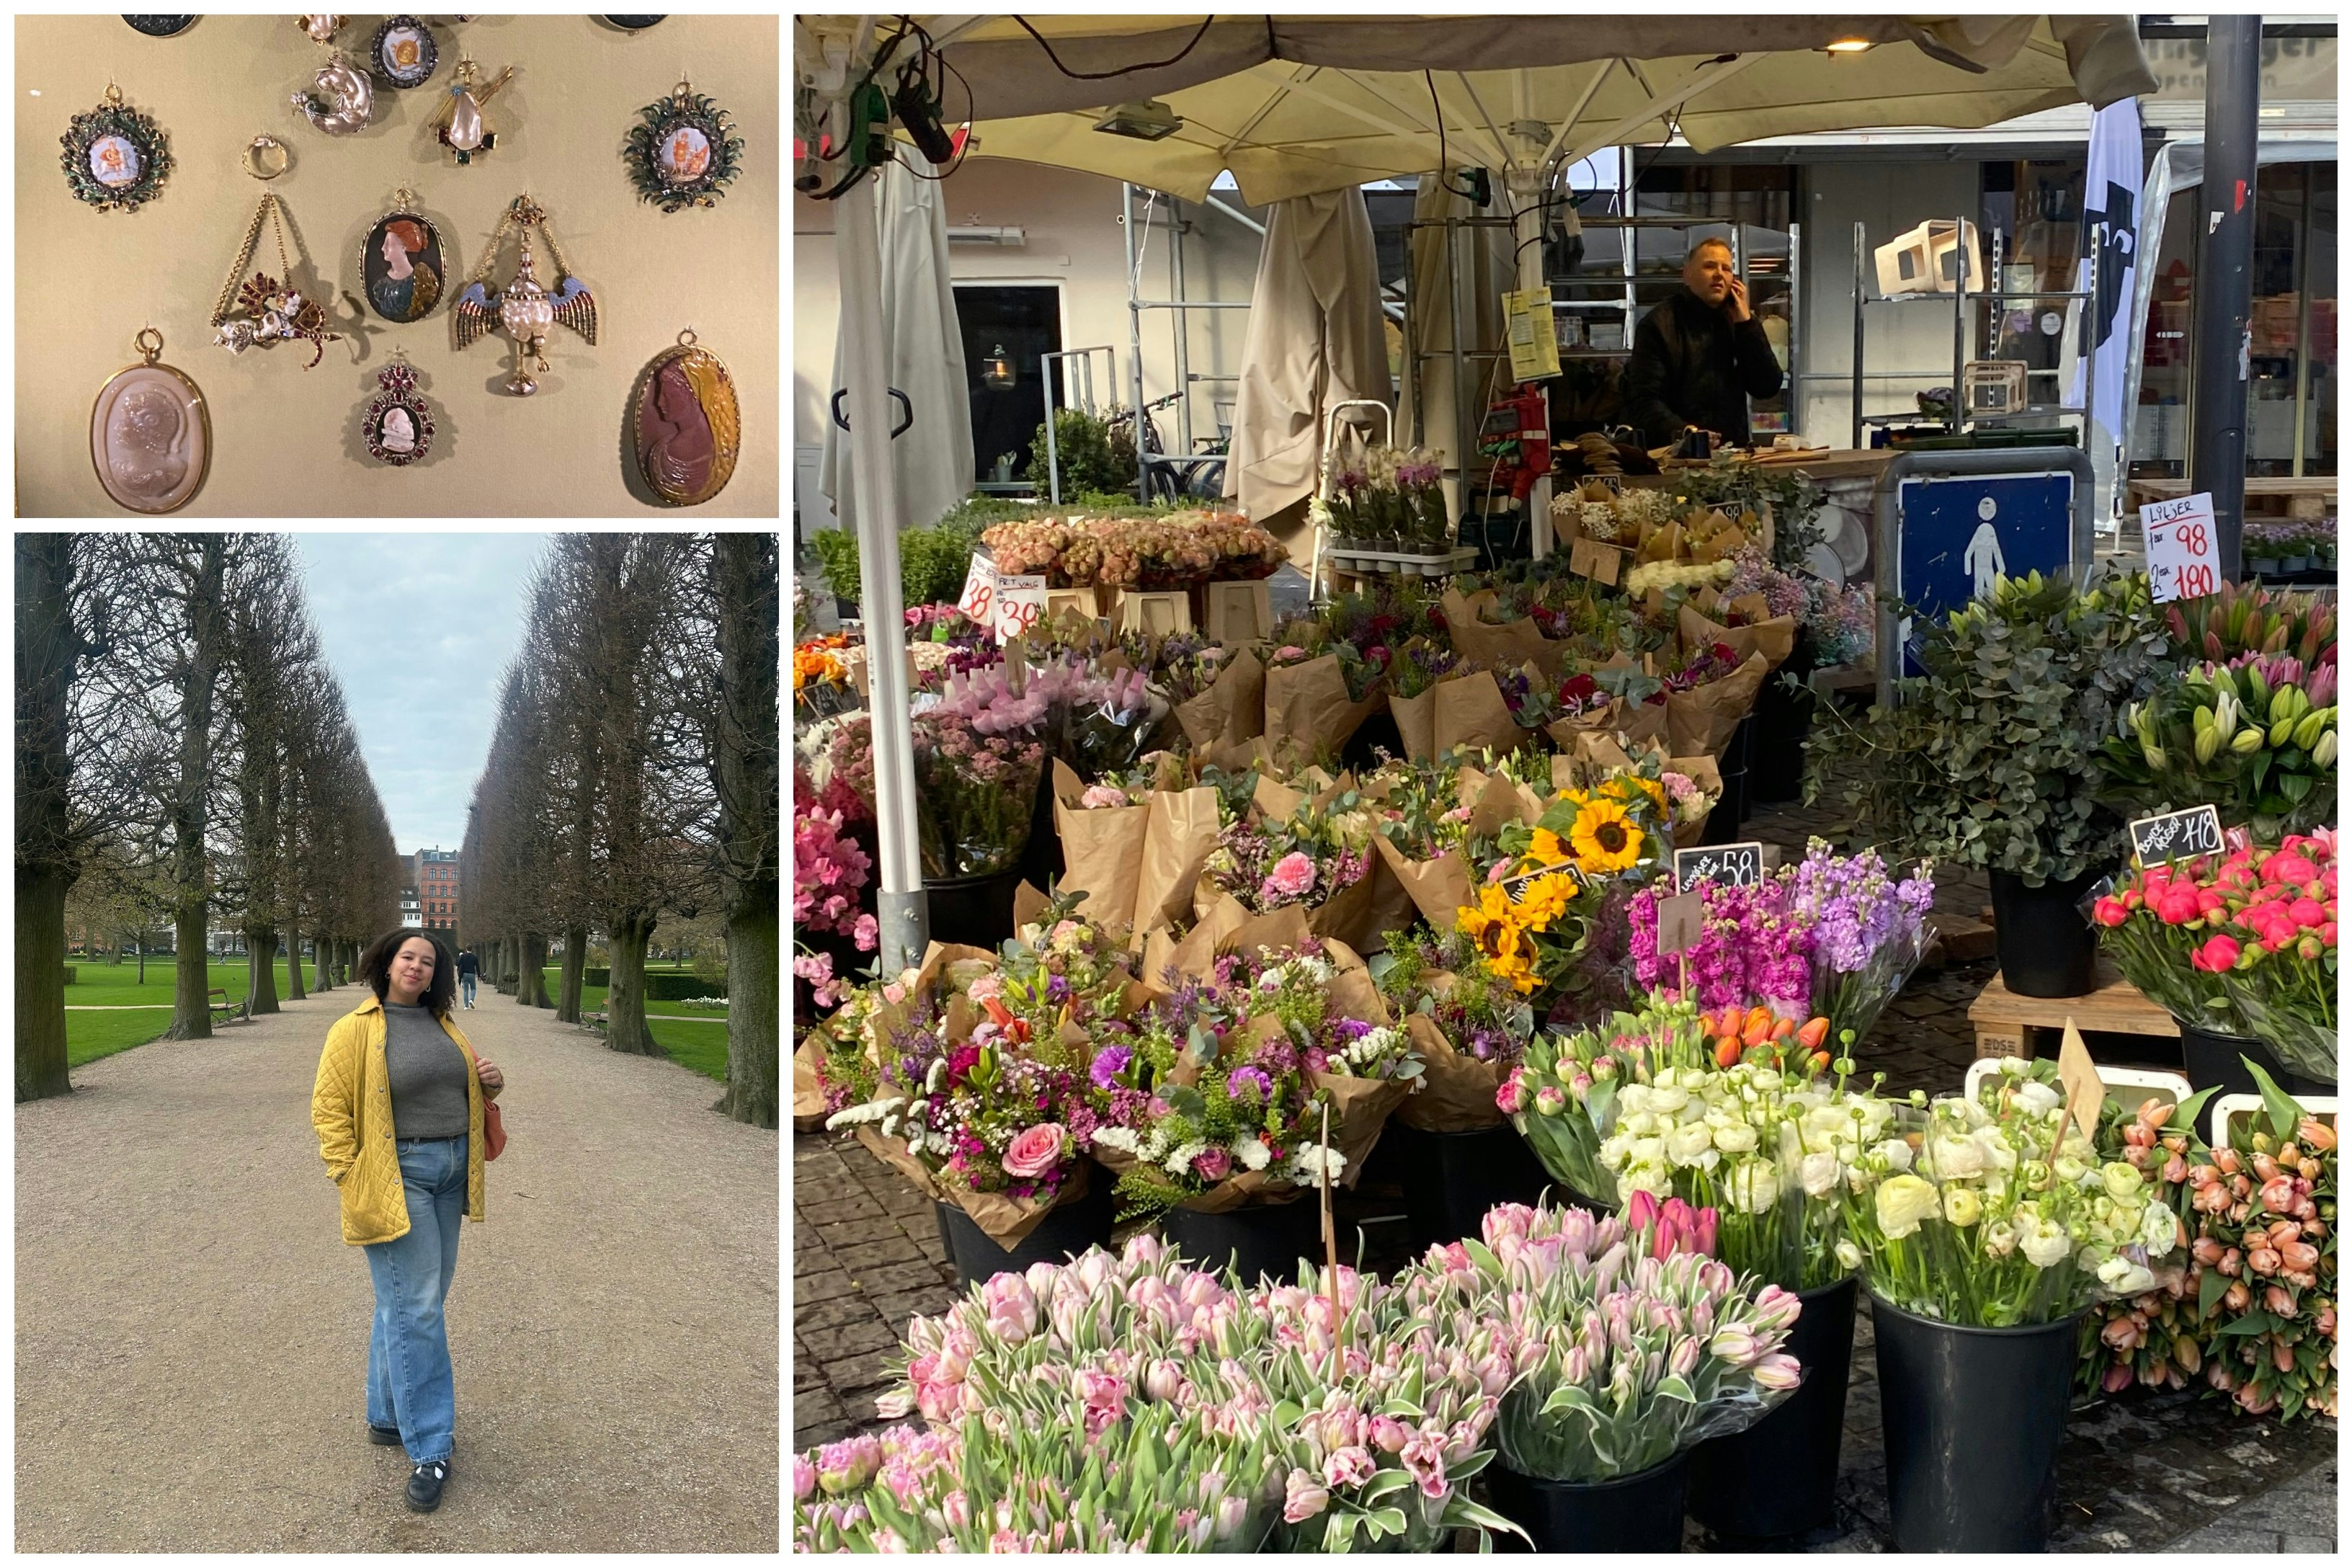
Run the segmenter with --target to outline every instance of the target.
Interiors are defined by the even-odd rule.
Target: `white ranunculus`
[[[1740,1163],[1732,1169],[1729,1185],[1731,1198],[1747,1214],[1761,1214],[1770,1209],[1779,1199],[1780,1181],[1777,1168],[1768,1162],[1750,1160]]]
[[[1755,1129],[1745,1124],[1737,1123],[1715,1131],[1713,1141],[1717,1148],[1726,1154],[1737,1154],[1748,1152],[1756,1149],[1759,1141]]]
[[[2132,1296],[2152,1289],[2156,1281],[2150,1270],[2126,1257],[2108,1258],[2096,1270],[2100,1282],[2116,1296]]]
[[[1841,1174],[1841,1163],[1834,1153],[1822,1152],[1804,1155],[1800,1167],[1801,1184],[1809,1197],[1818,1198],[1825,1196],[1835,1189]]]
[[[2032,1079],[2019,1083],[2014,1092],[2017,1103],[2031,1113],[2042,1114],[2057,1108],[2063,1101],[2057,1090],[2046,1084]]]
[[[1616,1097],[1621,1120],[1641,1113],[1648,1109],[1651,1091],[1647,1085],[1629,1082],[1621,1085]]]
[[[2029,1230],[2020,1237],[2019,1248],[2035,1267],[2044,1268],[2053,1267],[2064,1260],[2072,1250],[2071,1240],[2063,1228],[2044,1218],[2036,1218]]]
[[[1714,1151],[1711,1131],[1702,1123],[1676,1127],[1665,1136],[1664,1142],[1668,1159],[1678,1166],[1698,1165]]]
[[[1654,1087],[1652,1090],[1649,1103],[1655,1111],[1670,1114],[1680,1111],[1690,1102],[1691,1096],[1688,1090],[1678,1086]]]
[[[1914,1152],[1906,1141],[1898,1138],[1885,1140],[1876,1146],[1875,1152],[1885,1163],[1890,1171],[1901,1173],[1909,1171],[1914,1162]]]
[[[2172,1210],[2160,1201],[2150,1200],[2144,1212],[2139,1241],[2152,1256],[2161,1257],[2170,1252],[2178,1242],[2179,1223]]]
[[[2007,1257],[2016,1249],[2018,1237],[2015,1230],[2007,1221],[1996,1219],[1986,1224],[1980,1235],[1982,1246],[1987,1255],[1996,1258]]]
[[[1646,1165],[1663,1165],[1665,1159],[1664,1141],[1660,1137],[1649,1136],[1635,1139],[1629,1149],[1629,1163]]]
[[[1842,1238],[1835,1245],[1834,1253],[1841,1268],[1851,1272],[1859,1268],[1863,1260],[1860,1247],[1850,1240]]]
[[[1991,1163],[1984,1148],[1975,1139],[1943,1136],[1932,1140],[1927,1146],[1927,1168],[1939,1181],[1969,1180],[1982,1176],[1990,1170]]]
[[[1937,1187],[1921,1178],[1906,1173],[1892,1176],[1880,1184],[1874,1195],[1875,1216],[1883,1232],[1890,1239],[1902,1239],[1916,1232],[1922,1221],[1939,1211],[1940,1204]]]

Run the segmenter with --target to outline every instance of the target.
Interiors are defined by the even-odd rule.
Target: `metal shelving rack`
[[[2005,257],[2005,237],[1995,229],[1991,252],[1993,289],[1970,292],[1966,287],[1969,268],[1955,267],[1955,289],[1892,294],[1868,298],[1872,262],[1864,222],[1854,224],[1853,346],[1851,371],[1853,447],[1864,447],[1866,426],[1921,423],[1926,416],[1915,414],[1865,416],[1863,412],[1865,353],[1865,303],[1899,304],[1950,300],[1954,323],[1951,412],[1945,424],[1956,437],[1972,418],[1964,405],[1964,369],[1969,358],[1970,302],[1990,303],[1996,310],[2014,300],[2095,302],[2098,296],[2100,226],[2093,230],[2087,289],[2074,291],[2012,291],[1998,287]],[[2056,403],[2028,405],[2007,415],[1976,416],[1976,423],[1998,423],[2014,419],[2074,416],[2081,421],[2080,449],[2088,453],[2096,369],[2096,353],[2084,355],[2084,396],[2081,406],[2065,404],[2063,385]],[[1928,378],[1937,372],[1901,371],[1880,375]],[[1966,220],[1955,218],[1955,237],[1967,236]],[[2063,371],[2031,372],[2027,374],[2063,374]]]
[[[1151,493],[1150,468],[1155,463],[1177,467],[1181,473],[1201,463],[1202,455],[1194,451],[1191,388],[1202,383],[1240,383],[1238,374],[1195,374],[1190,370],[1190,311],[1251,309],[1249,300],[1192,300],[1187,297],[1182,237],[1186,226],[1178,198],[1161,192],[1171,205],[1171,220],[1167,226],[1169,278],[1175,299],[1150,300],[1139,296],[1139,247],[1136,236],[1136,184],[1123,182],[1121,220],[1127,272],[1130,359],[1129,373],[1130,405],[1138,411],[1137,439],[1140,494],[1148,499]],[[1177,403],[1177,437],[1173,450],[1158,453],[1145,452],[1141,431],[1144,415],[1142,321],[1146,310],[1172,311],[1176,387],[1183,395]],[[1207,205],[1263,236],[1264,226],[1213,198]]]

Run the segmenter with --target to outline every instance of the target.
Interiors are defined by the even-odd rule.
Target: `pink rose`
[[[1214,1183],[1222,1181],[1230,1173],[1233,1163],[1230,1152],[1221,1147],[1208,1149],[1195,1157],[1192,1163],[1194,1171],[1204,1180]]]
[[[1031,1180],[1043,1176],[1060,1162],[1066,1134],[1060,1123],[1046,1123],[1026,1129],[1014,1137],[1003,1157],[1002,1164],[1007,1175],[1017,1179]]]

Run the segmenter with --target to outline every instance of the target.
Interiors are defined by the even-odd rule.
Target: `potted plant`
[[[1417,1269],[1495,1330],[1498,1349],[1519,1372],[1502,1398],[1493,1428],[1499,1461],[1487,1474],[1496,1509],[1525,1529],[1537,1552],[1650,1552],[1679,1550],[1684,1510],[1685,1455],[1696,1442],[1750,1426],[1799,1383],[1798,1363],[1779,1350],[1800,1310],[1796,1299],[1772,1285],[1752,1293],[1726,1264],[1705,1255],[1706,1220],[1673,1200],[1633,1227],[1614,1217],[1597,1218],[1581,1211],[1500,1206],[1486,1215],[1480,1240],[1431,1250]]]
[[[2137,871],[2095,907],[2094,917],[2124,976],[2172,1013],[2180,1029],[2191,1084],[2236,1094],[2256,1091],[2248,1059],[2284,1083],[2290,1092],[2332,1093],[2337,1060],[2335,832],[2323,828],[2314,836],[2291,836],[2275,847],[2244,844],[2219,857],[2201,857]]]
[[[1974,601],[1927,632],[1922,677],[1899,681],[1894,708],[1874,707],[1860,724],[1840,719],[1808,740],[1811,795],[1833,757],[1861,763],[1844,795],[1865,839],[1990,873],[2003,983],[2015,994],[2038,996],[2082,995],[2095,984],[2095,937],[2084,909],[2090,888],[2119,860],[2124,846],[2124,817],[2101,802],[2099,775],[2084,763],[2116,730],[2122,706],[2147,699],[2165,677],[2165,640],[2153,617],[2145,576],[2105,576],[2079,593],[2067,581],[2033,574],[2000,580],[1990,597]]]
[[[2034,1552],[2046,1543],[2081,1317],[2100,1298],[2140,1294],[2154,1281],[2151,1268],[2181,1242],[2181,1222],[2129,1162],[2101,1162],[2055,1087],[2055,1064],[2011,1060],[1980,1085],[1977,1099],[1949,1097],[1920,1109],[1916,1152],[1908,1138],[1885,1141],[1856,1162],[1848,1181],[1845,1247],[1870,1295],[1886,1446],[1890,1517],[1898,1551]]]

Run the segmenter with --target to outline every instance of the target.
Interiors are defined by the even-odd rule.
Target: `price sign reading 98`
[[[2210,493],[2200,493],[2140,508],[2153,598],[2156,603],[2202,596],[2219,590],[2218,543]]]

